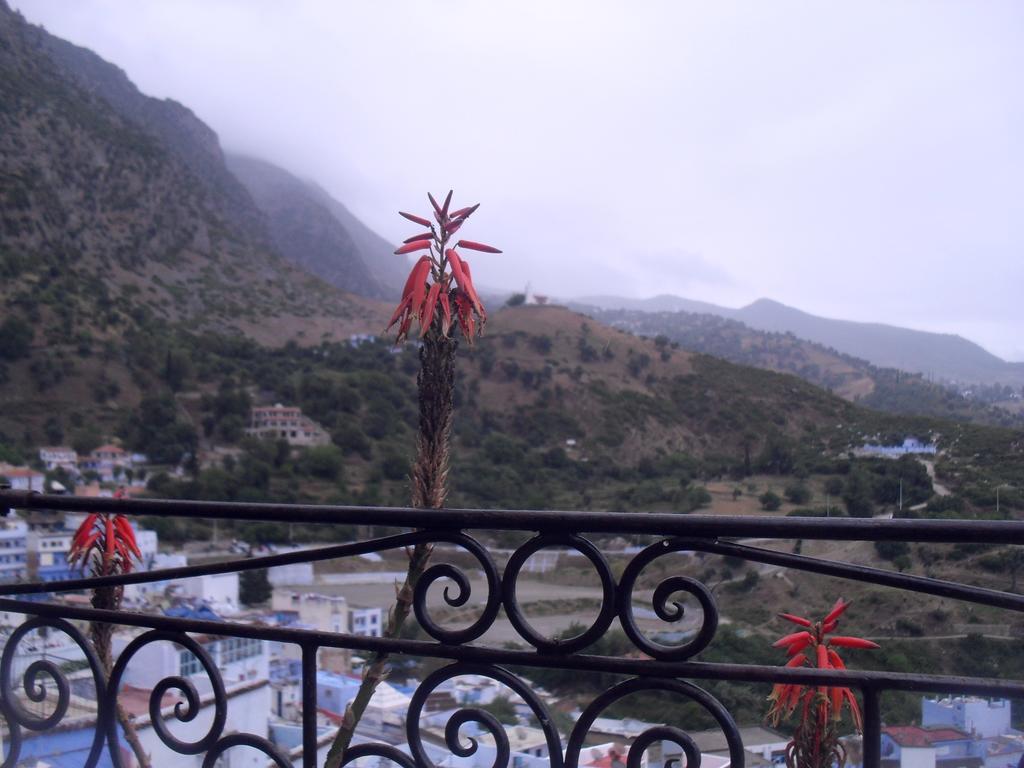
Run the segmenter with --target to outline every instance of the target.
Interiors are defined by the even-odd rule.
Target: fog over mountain
[[[121,66],[144,93],[185,103],[235,152],[264,158],[299,178],[310,179],[392,243],[410,234],[394,211],[425,208],[425,192],[456,188],[457,199],[484,203],[473,222],[480,237],[503,247],[505,255],[474,263],[480,283],[565,296],[678,294],[725,306],[743,306],[764,295],[816,315],[962,335],[1007,360],[1024,360],[1018,294],[1024,282],[1024,149],[1024,91],[1019,87],[1024,9],[1019,3],[866,2],[838,8],[792,2],[757,4],[470,3],[320,4],[14,0],[27,18]]]

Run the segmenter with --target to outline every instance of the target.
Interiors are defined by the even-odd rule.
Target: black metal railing
[[[212,766],[227,750],[244,745],[264,753],[270,765],[291,766],[292,758],[262,734],[225,733],[226,692],[219,669],[193,634],[238,637],[292,644],[301,649],[302,766],[314,768],[317,757],[317,658],[319,650],[333,648],[453,661],[427,676],[413,693],[405,724],[410,756],[388,744],[362,744],[349,750],[348,760],[369,756],[385,757],[407,768],[432,765],[419,728],[428,694],[459,675],[478,674],[505,684],[523,698],[543,730],[551,765],[576,767],[593,720],[619,699],[640,691],[665,691],[698,704],[724,731],[732,767],[743,768],[744,752],[739,729],[726,709],[698,681],[781,682],[850,687],[860,693],[864,714],[863,765],[880,766],[880,695],[888,690],[1024,699],[1024,681],[928,674],[800,669],[694,660],[715,637],[719,619],[716,599],[709,587],[691,576],[665,575],[653,590],[652,611],[665,623],[683,620],[683,605],[671,598],[685,592],[702,607],[699,626],[676,645],[647,638],[634,616],[634,592],[643,569],[674,552],[702,552],[1024,613],[1024,595],[737,543],[736,539],[1024,544],[1024,522],[733,517],[542,511],[454,510],[99,499],[0,491],[0,509],[42,509],[167,517],[365,526],[409,530],[357,543],[112,577],[0,586],[0,611],[25,614],[27,619],[8,636],[0,664],[0,708],[7,724],[5,767],[16,765],[25,731],[38,732],[59,728],[71,700],[67,673],[52,661],[35,660],[16,681],[13,662],[19,642],[36,629],[64,633],[84,654],[96,693],[96,724],[85,765],[95,766],[105,750],[114,766],[125,765],[118,743],[117,702],[124,672],[138,652],[153,642],[170,641],[194,653],[210,681],[215,712],[203,738],[185,743],[170,733],[159,714],[164,694],[177,691],[184,701],[174,711],[181,722],[194,718],[200,697],[189,678],[173,674],[159,681],[149,698],[152,724],[163,744],[181,754],[205,754],[203,766]],[[40,595],[329,560],[404,548],[423,541],[443,545],[415,588],[413,610],[429,641],[376,637],[98,609],[37,601]],[[533,628],[517,597],[517,581],[531,555],[546,548],[574,549],[591,563],[601,587],[601,605],[592,624],[574,637],[548,637]],[[508,667],[555,668],[626,676],[587,705],[564,744],[544,701]],[[480,614],[467,626],[450,630],[432,618],[426,595],[431,585],[443,580],[446,605],[458,608],[468,603],[472,586],[465,567],[448,562],[452,547],[474,562],[487,583]],[[108,681],[87,639],[73,622],[97,621],[143,629],[119,654]],[[459,727],[473,721],[494,736],[497,766],[509,764],[509,737],[493,715],[477,707],[464,707],[448,723],[444,734],[451,753],[466,756],[479,745],[460,741]],[[676,743],[692,768],[700,763],[695,744],[681,727],[660,725],[635,737],[627,759],[631,767],[656,740]],[[599,544],[609,534],[630,535],[648,543],[633,554],[618,578]],[[637,653],[613,658],[584,652],[618,621]],[[533,534],[500,568],[482,537],[498,530]],[[503,613],[529,650],[491,647],[477,642]],[[47,713],[30,712],[24,701],[51,702]]]

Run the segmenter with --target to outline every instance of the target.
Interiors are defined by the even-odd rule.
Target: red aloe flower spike
[[[447,217],[449,208],[453,193],[453,190],[449,190],[446,197],[441,210],[442,217]]]
[[[416,251],[430,248],[432,244],[432,240],[415,240],[400,247],[394,251],[394,255],[402,255]]]
[[[849,705],[856,730],[859,732],[863,732],[863,723],[860,709],[856,699],[852,692],[849,688],[842,688],[843,695]]]
[[[126,544],[141,562],[142,556],[131,524],[123,515],[117,515],[115,519],[115,524],[119,526],[121,531],[122,536]]]
[[[439,300],[442,312],[442,334],[447,337],[449,333],[452,319],[451,314],[451,310],[447,283],[439,296]]]
[[[835,630],[839,621],[833,620],[823,624],[821,629],[823,634],[827,634]]]
[[[872,641],[856,637],[834,636],[828,639],[829,644],[835,646],[859,649],[877,649],[881,647]]]
[[[843,689],[840,687],[833,687],[829,689],[830,700],[830,704],[832,712],[832,719],[838,722],[842,716]]]
[[[431,240],[434,236],[434,232],[426,232],[415,235],[404,240],[403,243],[408,244],[416,241]]]
[[[451,271],[456,283],[459,287],[464,289],[464,284],[466,279],[462,267],[462,262],[457,252],[453,249],[449,249],[445,252],[451,267]]]
[[[430,288],[425,300],[420,320],[421,330],[420,336],[423,337],[432,324],[441,288],[441,282],[435,282]]]
[[[435,215],[438,219],[440,221],[444,216],[441,208],[431,193],[428,192],[428,198],[434,209]]]
[[[113,525],[113,520],[111,515],[107,515],[105,522],[105,543],[104,568],[105,572],[109,570],[109,562],[113,559],[115,539]],[[105,573],[104,575],[109,575]]]
[[[447,235],[450,236],[454,234],[463,224],[464,220],[453,222],[449,222],[448,224],[444,225],[444,229]]]
[[[468,297],[462,290],[456,292],[455,297],[455,306],[458,321],[464,335],[468,340],[472,345],[475,332],[475,323],[472,311],[471,303]]]
[[[486,320],[486,313],[473,284],[470,266],[467,261],[462,260],[461,265],[466,281],[464,288],[469,295],[472,302],[477,313],[481,318],[481,326]]]
[[[479,203],[472,206],[459,209],[450,214],[450,220],[463,219],[467,218],[478,209],[480,204]]]
[[[819,644],[816,648],[816,658],[819,669],[829,669],[827,647]]]
[[[411,295],[403,298],[401,302],[396,309],[385,329],[385,333],[388,330],[402,317],[403,313],[407,313],[411,306],[412,302],[412,298]]]
[[[417,271],[421,268],[424,263],[429,264],[431,259],[427,256],[421,256],[414,265],[411,270],[403,289],[402,295],[403,299],[412,293],[411,292],[416,283],[417,277]]]
[[[851,602],[844,602],[842,598],[839,598],[834,605],[830,612],[826,615],[822,621],[823,626],[838,619],[841,614],[851,605]]]
[[[85,539],[82,548],[75,553],[75,560],[82,559],[83,561],[83,567],[88,558],[89,551],[96,544],[100,536],[100,532],[98,529]]]
[[[828,651],[829,660],[831,664],[835,669],[842,670],[846,670],[845,664],[841,658],[835,650],[829,648]]]
[[[459,247],[490,253],[502,253],[502,251],[491,246],[473,241],[465,240],[461,240],[456,244]]]
[[[406,340],[413,319],[413,315],[409,311],[405,316],[400,325],[398,331],[396,338],[396,344],[400,344]]]
[[[420,269],[421,278],[417,280],[412,289],[411,299],[410,315],[415,318],[422,324],[424,323],[423,317],[424,303],[428,290],[426,280],[429,274],[430,267],[429,263],[424,265]]]
[[[812,638],[809,634],[808,636],[792,643],[787,650],[787,655],[792,656],[806,648],[812,641]]]
[[[400,211],[399,210],[399,214],[405,218],[413,222],[421,225],[427,227],[432,227],[432,223],[428,219],[412,214]]]
[[[77,530],[72,542],[71,549],[72,552],[81,547],[82,543],[88,536],[90,531],[98,518],[98,513],[90,513],[84,520]]]
[[[784,636],[775,642],[772,646],[778,648],[787,646],[804,638],[811,638],[810,633],[803,631]]]
[[[777,615],[781,618],[804,627],[810,627],[814,624],[809,620],[805,618],[791,614],[785,613],[780,613]]]

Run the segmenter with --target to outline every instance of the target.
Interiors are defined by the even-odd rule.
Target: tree
[[[516,725],[518,722],[515,706],[508,696],[498,696],[489,703],[481,706],[481,708],[495,716],[500,723],[508,725]]]
[[[520,306],[524,304],[527,296],[523,293],[514,293],[506,300],[506,306],[511,307]]]
[[[0,326],[0,359],[15,360],[27,356],[30,350],[34,334],[32,326],[16,315],[10,315]]]
[[[859,517],[864,518],[873,516],[873,510],[871,482],[863,470],[859,468],[851,471],[842,493],[842,498],[846,506],[847,512],[850,517]]]
[[[337,445],[314,445],[305,451],[300,460],[301,467],[314,477],[318,477],[324,480],[337,480],[341,473],[341,469],[344,462],[344,458]]]
[[[785,487],[784,494],[789,501],[795,504],[806,504],[811,498],[811,491],[803,482],[789,484]]]
[[[259,569],[242,571],[239,576],[239,600],[243,605],[252,606],[264,603],[270,599],[272,592],[272,586],[269,581],[267,569]]]

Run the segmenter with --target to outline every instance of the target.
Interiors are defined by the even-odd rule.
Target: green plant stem
[[[427,332],[420,353],[420,371],[417,378],[420,416],[417,456],[412,471],[412,506],[422,508],[443,508],[447,493],[450,435],[453,417],[454,361],[457,342],[441,334],[439,318]],[[342,723],[326,758],[325,768],[340,768],[356,728],[377,686],[386,677],[388,654],[378,653],[364,668],[362,680],[356,695],[346,708]],[[411,553],[405,581],[397,593],[384,636],[390,638],[397,638],[411,611],[416,583],[426,568],[433,548],[431,544],[423,543],[415,546]]]
[[[112,652],[112,639],[113,625],[101,622],[91,622],[90,627],[90,634],[106,680],[109,683],[113,665]],[[116,703],[116,716],[123,730],[125,738],[131,747],[136,758],[139,768],[151,768],[151,762],[141,743],[134,725],[133,717],[120,704]],[[95,608],[110,610],[117,610],[121,603],[121,589],[113,587],[101,587],[93,590],[92,603]]]

